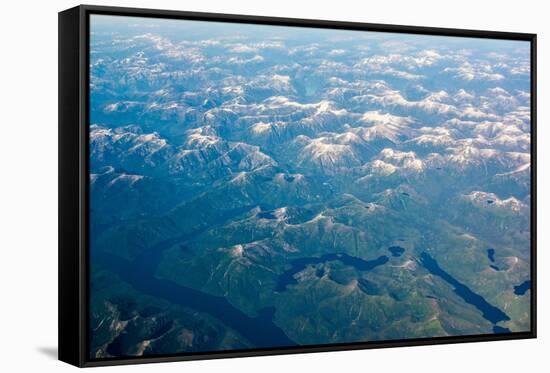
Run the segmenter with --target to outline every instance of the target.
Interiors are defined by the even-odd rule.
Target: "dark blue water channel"
[[[317,264],[333,261],[339,261],[343,264],[351,266],[361,271],[369,271],[388,262],[389,258],[385,255],[381,256],[376,259],[368,261],[342,253],[329,253],[331,254],[326,254],[319,257],[310,257],[294,259],[291,263],[291,268],[281,274],[276,285],[275,290],[279,292],[286,290],[288,285],[292,285],[297,283],[294,275],[305,269],[308,265]]]
[[[499,327],[501,326],[494,325],[493,327],[493,331],[495,334],[510,333],[511,331],[510,329],[503,327]]]
[[[487,302],[481,295],[477,294],[453,277],[439,266],[436,260],[427,253],[423,252],[420,258],[422,265],[431,273],[443,279],[453,287],[456,294],[462,298],[467,303],[472,305],[482,312],[483,317],[492,323],[496,324],[501,321],[506,321],[510,320],[509,316],[503,312],[503,311]],[[500,329],[501,333],[505,328],[498,327],[495,331]]]
[[[115,273],[137,290],[154,297],[162,298],[172,303],[191,308],[212,315],[228,326],[237,331],[257,347],[290,346],[296,345],[280,328],[273,323],[274,308],[266,308],[260,311],[258,317],[250,317],[231,304],[224,297],[212,295],[187,287],[180,285],[168,280],[156,278],[154,274],[162,257],[162,252],[166,249],[188,237],[177,237],[162,242],[147,250],[134,260],[130,261],[101,250],[92,250],[92,265],[98,265]]]

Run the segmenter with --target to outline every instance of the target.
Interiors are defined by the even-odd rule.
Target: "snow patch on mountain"
[[[491,209],[499,209],[506,210],[514,212],[519,212],[527,207],[527,206],[520,201],[514,197],[510,197],[506,199],[499,199],[497,195],[493,193],[486,192],[480,191],[474,191],[469,194],[463,196],[464,199],[470,202],[477,207]]]

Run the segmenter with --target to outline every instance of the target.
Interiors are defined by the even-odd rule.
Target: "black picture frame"
[[[537,329],[536,294],[536,209],[537,205],[536,182],[536,150],[537,94],[536,50],[537,38],[535,34],[376,24],[349,22],[220,14],[147,9],[81,5],[59,13],[59,68],[58,72],[59,86],[58,110],[59,118],[59,244],[58,251],[59,259],[59,320],[59,360],[81,367],[239,357],[395,347],[535,338]],[[531,330],[527,332],[398,340],[279,348],[211,352],[94,360],[88,359],[88,299],[89,289],[88,252],[89,238],[88,234],[89,190],[88,172],[89,74],[89,18],[90,14],[114,15],[257,24],[400,33],[529,41],[531,48],[531,266]]]

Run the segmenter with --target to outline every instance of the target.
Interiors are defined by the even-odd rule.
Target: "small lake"
[[[517,286],[514,286],[514,294],[519,295],[524,295],[531,287],[531,280],[527,280]]]
[[[487,255],[489,260],[493,263],[495,262],[495,256],[494,258],[495,253],[495,249],[491,248],[490,247],[487,251]]]
[[[405,251],[405,249],[403,247],[399,246],[390,246],[388,249],[391,253],[393,257],[400,257]]]

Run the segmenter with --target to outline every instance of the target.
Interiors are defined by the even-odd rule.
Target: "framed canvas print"
[[[536,35],[528,34],[89,6],[81,6],[59,13],[59,357],[76,366],[88,366],[527,338],[536,337],[535,209]]]

